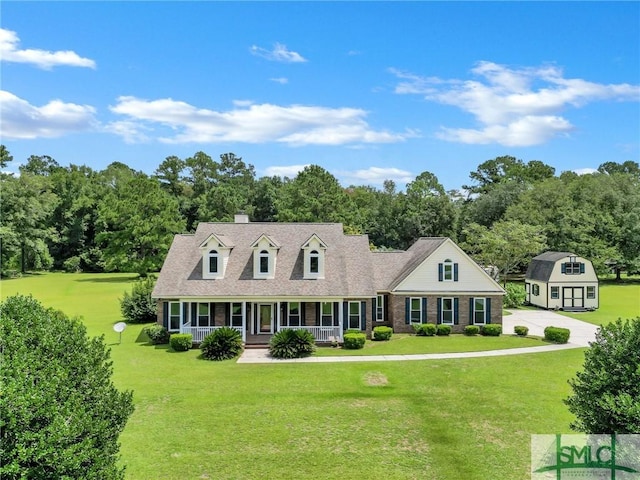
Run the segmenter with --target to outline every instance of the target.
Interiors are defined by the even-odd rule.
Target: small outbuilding
[[[525,282],[526,302],[532,305],[548,309],[558,309],[566,311],[578,311],[593,310],[599,308],[599,283],[597,275],[590,261],[573,253],[549,251],[533,258],[526,273]]]

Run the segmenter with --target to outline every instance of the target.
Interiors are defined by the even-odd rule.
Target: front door
[[[584,308],[584,302],[583,287],[563,287],[563,308]]]
[[[257,334],[273,334],[273,304],[260,304],[258,310],[258,327]]]

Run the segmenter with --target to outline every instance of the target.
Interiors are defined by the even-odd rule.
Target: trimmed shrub
[[[81,272],[81,258],[78,256],[74,256],[69,258],[63,262],[63,268],[65,272],[70,273],[76,273]]]
[[[285,359],[292,358],[299,358],[309,356],[315,349],[315,338],[309,331],[301,329],[284,329],[277,332],[271,339],[269,346],[270,355],[275,358]]]
[[[437,328],[435,324],[426,323],[428,324],[413,324],[414,330],[418,336],[433,336],[436,334]]]
[[[209,360],[221,361],[234,358],[240,354],[243,348],[242,335],[236,330],[230,327],[225,326],[217,329],[205,336],[200,346],[203,358]]]
[[[449,325],[439,324],[441,325],[437,325],[437,329],[436,334],[439,336],[446,336],[450,335],[452,329],[450,325]]]
[[[169,343],[170,334],[164,326],[157,324],[147,326],[144,330],[149,339],[151,343],[155,345],[160,344],[164,344]]]
[[[503,304],[504,308],[518,308],[524,304],[526,297],[524,286],[521,284],[507,283],[505,288],[506,294],[503,298]]]
[[[394,330],[390,327],[384,326],[377,326],[373,330],[372,340],[377,341],[386,341],[390,339]]]
[[[148,277],[138,280],[133,284],[131,293],[125,292],[122,299],[120,301],[122,314],[126,321],[133,323],[147,323],[157,321],[157,304],[155,300],[150,297],[155,284],[155,279]]]
[[[364,333],[360,330],[354,329],[349,329],[345,331],[344,334],[353,334],[351,333],[360,334]]]
[[[550,326],[545,328],[544,333],[544,339],[553,343],[562,344],[567,343],[570,335],[570,330],[565,328]]]
[[[528,331],[529,331],[528,327],[524,326],[515,326],[514,329],[515,334],[516,334],[519,336],[523,336],[523,337],[528,335]]]
[[[344,336],[344,340],[343,345],[345,349],[361,349],[364,347],[366,339],[366,335],[360,332],[358,333],[346,333]]]
[[[169,341],[170,347],[175,351],[188,351],[192,346],[193,341],[192,340],[192,334],[181,334],[177,333],[175,334],[171,334]]]
[[[497,324],[486,324],[488,325],[483,325],[480,330],[481,335],[486,336],[500,336],[502,332],[502,326]]]
[[[479,326],[475,325],[469,325],[464,327],[464,334],[470,336],[476,335],[478,334],[480,330]]]

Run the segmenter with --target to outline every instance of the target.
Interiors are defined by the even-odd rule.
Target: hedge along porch
[[[329,342],[335,339],[341,341],[343,332],[348,329],[366,330],[367,311],[371,309],[371,300],[334,300],[316,301],[294,300],[273,302],[273,299],[260,299],[233,301],[206,301],[206,299],[193,301],[187,300],[162,301],[159,310],[159,322],[172,333],[191,333],[194,343],[200,343],[206,335],[223,326],[229,326],[240,332],[245,343],[262,343],[272,335],[283,328],[308,330],[318,342]]]
[[[406,251],[371,251],[367,235],[345,235],[341,224],[311,223],[251,223],[246,215],[238,215],[234,223],[201,223],[194,234],[175,236],[152,295],[159,302],[158,321],[174,332],[191,333],[196,343],[216,328],[227,325],[240,330],[245,341],[255,336],[268,336],[283,328],[308,329],[319,343],[341,338],[346,329],[358,329],[370,335],[373,328],[379,325],[391,326],[396,332],[411,331],[411,323],[418,321],[459,325],[462,317],[459,309],[467,307],[479,324],[482,317],[486,323],[501,323],[501,302],[504,291],[449,238],[422,238]]]

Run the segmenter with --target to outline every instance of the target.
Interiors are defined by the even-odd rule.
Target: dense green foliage
[[[478,334],[480,330],[479,326],[475,325],[466,325],[464,329],[464,334],[467,335],[471,336],[476,335]]]
[[[502,326],[497,324],[485,324],[487,325],[482,325],[480,331],[481,335],[486,336],[500,336],[502,332]]]
[[[169,343],[170,334],[164,326],[157,324],[153,324],[145,327],[144,331],[152,344],[156,345]]]
[[[31,297],[15,296],[6,299],[0,306],[0,365],[2,392],[0,396],[0,410],[2,414],[0,425],[0,477],[4,479],[49,478],[123,479],[125,471],[118,465],[119,453],[118,438],[133,410],[132,392],[118,392],[111,381],[112,367],[109,351],[105,346],[102,338],[88,338],[83,324],[77,319],[70,319],[61,312],[45,308]]]
[[[240,354],[243,348],[242,335],[237,330],[230,327],[225,326],[215,330],[207,335],[203,340],[200,346],[203,359],[220,361],[234,358]]]
[[[373,328],[372,336],[372,340],[377,341],[386,341],[391,339],[394,330],[390,327],[382,326],[378,326]]]
[[[156,321],[157,317],[157,302],[151,296],[155,283],[154,279],[150,277],[146,277],[137,281],[132,287],[131,293],[125,291],[123,297],[120,301],[121,310],[122,314],[126,321],[133,323],[147,323]]]
[[[300,358],[311,355],[315,350],[315,338],[308,330],[296,329],[283,329],[275,333],[270,341],[269,348],[269,352],[272,357],[281,359]]]
[[[193,342],[192,334],[180,333],[175,333],[170,335],[169,344],[172,349],[177,352],[182,352],[190,350],[192,346]]]
[[[373,248],[405,249],[422,236],[449,236],[462,244],[481,265],[497,267],[502,275],[523,270],[532,256],[548,249],[573,252],[591,259],[600,274],[613,269],[618,273],[640,271],[640,168],[636,162],[604,162],[595,174],[580,175],[566,171],[555,177],[555,168],[536,160],[526,163],[508,155],[482,162],[470,175],[471,185],[463,186],[468,195],[461,190],[446,191],[432,172],[423,171],[403,188],[388,179],[381,189],[370,186],[341,186],[336,177],[318,165],[306,166],[296,177],[256,177],[254,167],[232,153],[221,154],[218,161],[201,151],[185,159],[169,155],[150,176],[116,161],[100,172],[83,165],[62,166],[49,156],[31,156],[16,175],[0,173],[3,200],[0,204],[0,254],[2,275],[11,275],[30,270],[64,269],[83,272],[126,271],[144,274],[158,270],[175,233],[193,232],[200,221],[232,221],[234,214],[244,210],[252,221],[342,222],[347,233],[368,233]],[[2,161],[10,170],[13,158],[3,146]]]
[[[555,343],[562,344],[567,343],[569,339],[570,335],[570,330],[565,328],[549,326],[544,329],[544,336],[545,340]]]
[[[514,326],[514,333],[519,336],[523,336],[524,337],[528,335],[529,329],[528,327],[519,325],[521,326]]]
[[[420,324],[414,323],[412,326],[415,333],[419,336],[434,336],[437,331],[437,325],[429,323],[424,324]]]
[[[619,319],[600,328],[590,349],[586,350],[583,371],[577,373],[575,378],[569,381],[574,393],[565,402],[570,410],[577,418],[571,425],[573,429],[586,433],[603,433],[636,434],[640,433],[640,317],[637,318],[623,321]]]
[[[450,335],[452,328],[450,325],[439,324],[437,327],[436,331],[436,335],[441,336],[446,336]]]
[[[353,332],[355,333],[345,333],[343,337],[343,348],[348,349],[362,349],[366,342],[366,335],[363,333]]]
[[[524,287],[524,285],[520,284],[511,283],[507,283],[504,288],[505,288],[506,294],[503,298],[503,304],[504,308],[517,308],[521,307],[524,303],[526,299],[526,293]]]

